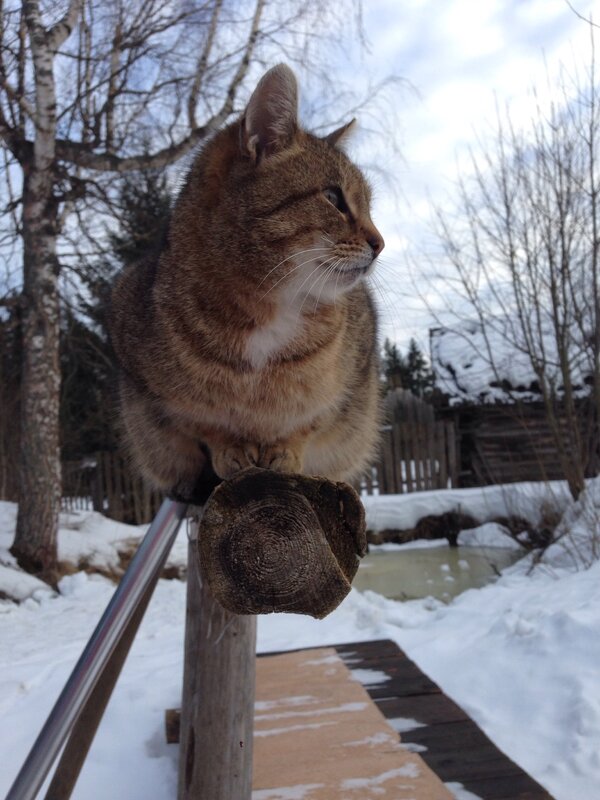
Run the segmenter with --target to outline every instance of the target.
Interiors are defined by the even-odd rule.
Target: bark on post
[[[188,562],[186,626],[183,697],[181,725],[178,800],[250,800],[252,785],[252,745],[254,706],[256,617],[231,614],[215,601],[206,582],[200,579],[196,542],[190,542]]]

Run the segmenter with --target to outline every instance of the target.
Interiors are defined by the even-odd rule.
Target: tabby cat
[[[160,254],[125,271],[115,284],[112,301],[112,338],[121,368],[120,397],[125,441],[138,468],[155,486],[180,499],[202,503],[217,482],[250,465],[348,480],[359,475],[373,456],[379,424],[378,354],[374,305],[365,281],[385,243],[370,217],[370,190],[365,178],[339,147],[352,122],[322,139],[302,129],[297,120],[297,79],[285,64],[270,69],[258,83],[242,118],[217,133],[196,157],[171,216]]]

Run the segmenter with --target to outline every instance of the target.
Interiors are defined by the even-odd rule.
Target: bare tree
[[[241,109],[246,83],[253,65],[282,56],[318,68],[316,29],[332,31],[357,9],[352,3],[332,5],[315,0],[282,3],[266,0],[182,0],[174,3],[163,0],[0,0],[0,137],[3,143],[6,213],[0,243],[17,232],[22,245],[22,333],[20,497],[16,536],[12,551],[23,567],[38,571],[50,571],[56,561],[56,535],[61,486],[58,427],[59,373],[59,274],[69,258],[69,247],[94,227],[114,195],[114,174],[149,168],[165,168],[193,150],[196,145]]]
[[[452,212],[437,212],[437,230],[444,263],[452,268],[442,278],[447,305],[452,308],[450,325],[464,334],[464,347],[488,366],[497,392],[513,402],[525,398],[540,397],[565,477],[575,498],[579,495],[586,477],[600,470],[600,113],[600,96],[593,61],[584,75],[570,76],[564,71],[557,95],[547,111],[537,104],[536,114],[526,130],[516,130],[508,116],[498,118],[495,139],[472,157],[472,170],[458,182],[458,202]],[[516,386],[509,375],[514,364],[500,363],[509,350],[534,378],[527,386]]]

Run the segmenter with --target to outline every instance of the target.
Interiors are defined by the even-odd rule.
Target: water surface
[[[525,553],[509,548],[498,547],[464,546],[453,548],[446,544],[437,546],[404,548],[399,550],[370,552],[362,561],[353,583],[354,587],[361,591],[368,589],[392,599],[405,600],[431,596],[447,601],[469,588],[478,588],[495,580],[502,569],[516,562]]]

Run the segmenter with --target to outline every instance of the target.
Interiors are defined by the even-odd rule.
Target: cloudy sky
[[[418,267],[419,257],[433,245],[428,225],[433,203],[448,204],[458,166],[463,169],[468,148],[492,130],[497,108],[509,106],[514,122],[525,125],[533,112],[532,87],[536,87],[543,100],[556,92],[556,77],[561,63],[570,69],[577,63],[581,69],[590,60],[590,29],[563,0],[370,0],[365,0],[364,20],[371,51],[360,58],[365,70],[379,78],[391,72],[406,78],[415,90],[403,89],[394,94],[396,138],[403,158],[395,156],[378,141],[370,148],[368,122],[355,146],[357,159],[370,162],[386,171],[390,183],[375,176],[376,198],[374,217],[387,242],[379,273],[383,333],[404,345],[412,334],[425,346],[431,317],[418,294],[429,292],[424,272]],[[571,0],[571,6],[585,17],[600,20],[600,0]],[[414,266],[408,268],[409,252]]]

